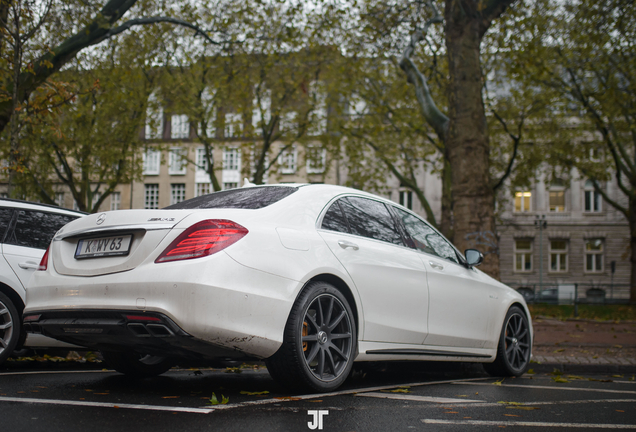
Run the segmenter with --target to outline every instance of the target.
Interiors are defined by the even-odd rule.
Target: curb
[[[604,373],[621,374],[636,374],[636,365],[601,364],[585,364],[563,363],[531,363],[530,368],[536,372],[541,373],[550,373],[557,369],[564,373],[577,373],[600,374]]]

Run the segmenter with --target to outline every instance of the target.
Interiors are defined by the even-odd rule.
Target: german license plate
[[[112,236],[79,240],[75,253],[75,258],[78,259],[128,255],[132,239],[132,235],[128,235]]]

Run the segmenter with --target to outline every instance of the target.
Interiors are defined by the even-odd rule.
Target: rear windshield
[[[254,187],[235,189],[213,193],[201,196],[166,207],[166,209],[201,209],[224,208],[255,209],[259,209],[270,205],[290,195],[298,190],[298,187],[276,186],[269,186],[265,187]]]

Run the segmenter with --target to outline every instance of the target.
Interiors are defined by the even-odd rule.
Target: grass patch
[[[627,320],[636,321],[636,305],[579,305],[578,310],[578,318],[598,320],[605,320],[620,321]],[[574,305],[568,305],[529,304],[528,306],[533,318],[539,315],[563,320],[569,318],[574,318]]]

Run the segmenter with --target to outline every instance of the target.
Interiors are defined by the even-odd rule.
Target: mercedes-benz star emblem
[[[106,213],[103,213],[99,215],[96,221],[97,226],[98,225],[100,225],[105,221],[106,215]]]

